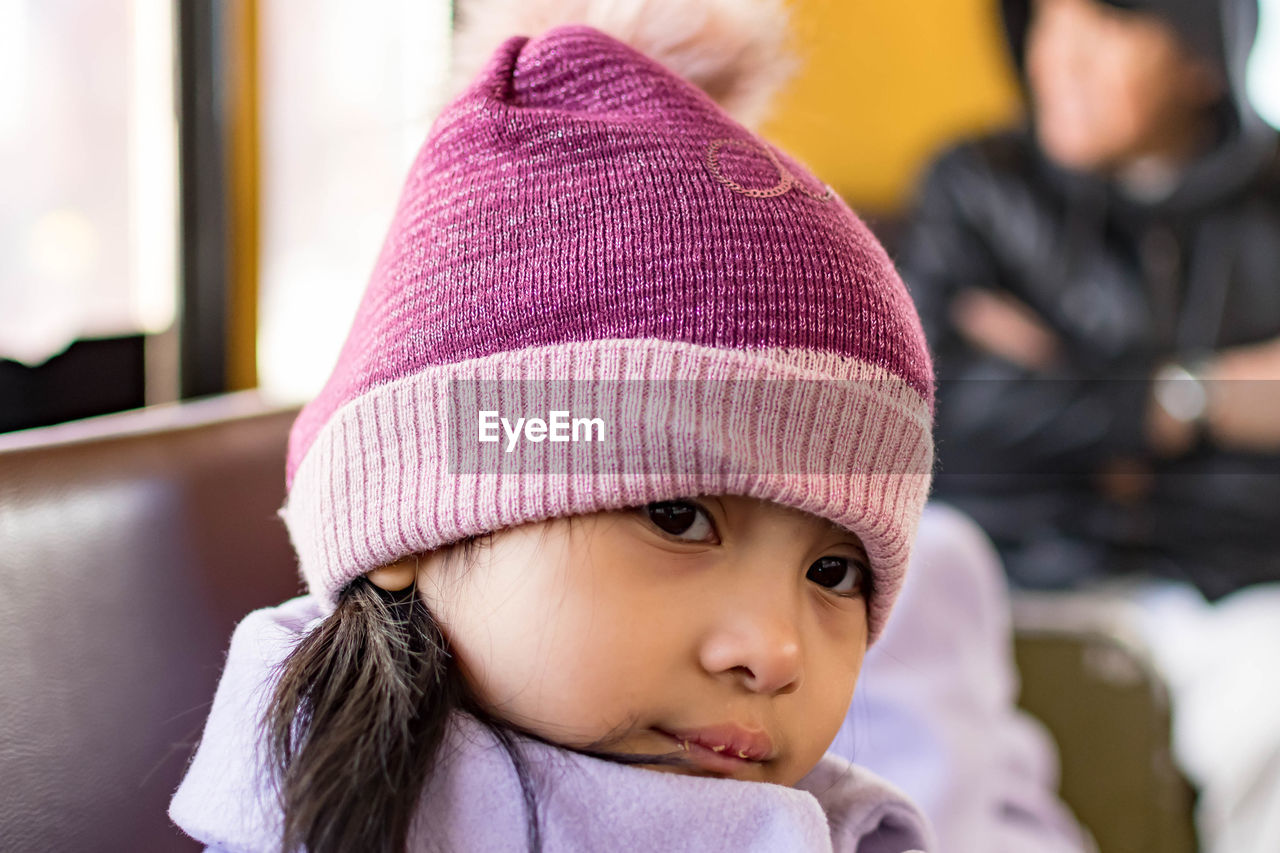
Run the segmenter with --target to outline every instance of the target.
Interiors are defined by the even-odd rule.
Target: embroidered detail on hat
[[[792,189],[818,201],[824,202],[833,198],[833,192],[828,185],[821,194],[808,187],[791,173],[768,146],[759,145],[747,140],[731,138],[721,138],[712,141],[708,147],[705,163],[708,170],[717,181],[734,192],[753,198],[770,198],[782,195]],[[756,188],[748,187],[726,174],[721,157],[722,149],[727,147],[740,149],[750,154],[763,155],[777,172],[777,182],[766,188]]]

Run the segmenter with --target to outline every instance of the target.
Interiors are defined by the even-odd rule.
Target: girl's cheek
[[[819,683],[825,688],[821,703],[823,709],[829,709],[824,715],[824,729],[829,729],[830,738],[834,738],[848,711],[866,653],[866,632],[865,619],[858,625],[828,634],[824,648],[824,659],[820,668],[824,672]]]
[[[814,591],[811,598],[813,622],[815,626],[816,644],[837,658],[841,658],[849,665],[859,666],[867,646],[867,607],[865,601],[859,598],[832,603],[826,593]]]

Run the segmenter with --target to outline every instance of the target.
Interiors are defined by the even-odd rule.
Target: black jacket
[[[1189,579],[1213,599],[1252,582],[1280,579],[1280,456],[1230,452],[1205,442],[1181,459],[1158,460],[1144,444],[1143,423],[1151,376],[1161,362],[1280,336],[1280,160],[1276,133],[1261,120],[1240,91],[1257,17],[1256,0],[1222,0],[1221,54],[1233,91],[1218,110],[1218,144],[1185,172],[1177,189],[1160,203],[1135,202],[1102,178],[1063,171],[1042,157],[1028,131],[1020,130],[964,144],[944,154],[926,174],[897,260],[922,316],[938,373],[937,438],[940,464],[935,493],[973,514],[1000,546],[1014,581],[1029,585],[1063,585],[1091,576],[1136,570]],[[967,344],[949,325],[948,313],[955,294],[970,286],[1008,292],[1035,310],[1064,344],[1065,367],[1033,373]],[[1140,460],[1154,472],[1152,492],[1142,500],[1112,500],[1097,487],[1096,473],[1116,459]],[[1006,0],[1005,17],[1015,57],[1020,57],[1026,0]]]

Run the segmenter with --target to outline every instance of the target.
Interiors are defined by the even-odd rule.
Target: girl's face
[[[870,578],[867,557],[856,536],[814,516],[760,500],[734,496],[705,497],[525,525],[491,535],[465,565],[442,550],[421,561],[418,586],[448,636],[468,681],[494,714],[557,743],[627,753],[673,753],[686,760],[681,766],[653,765],[659,769],[793,785],[816,764],[833,739],[848,710],[867,640],[865,599]]]

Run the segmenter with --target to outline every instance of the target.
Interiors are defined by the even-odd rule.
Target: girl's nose
[[[716,676],[727,674],[737,679],[750,691],[770,695],[793,693],[800,687],[803,674],[803,658],[799,633],[793,606],[778,600],[748,603],[736,596],[733,601],[726,602],[724,614],[704,640],[700,652],[700,662],[707,672]]]

